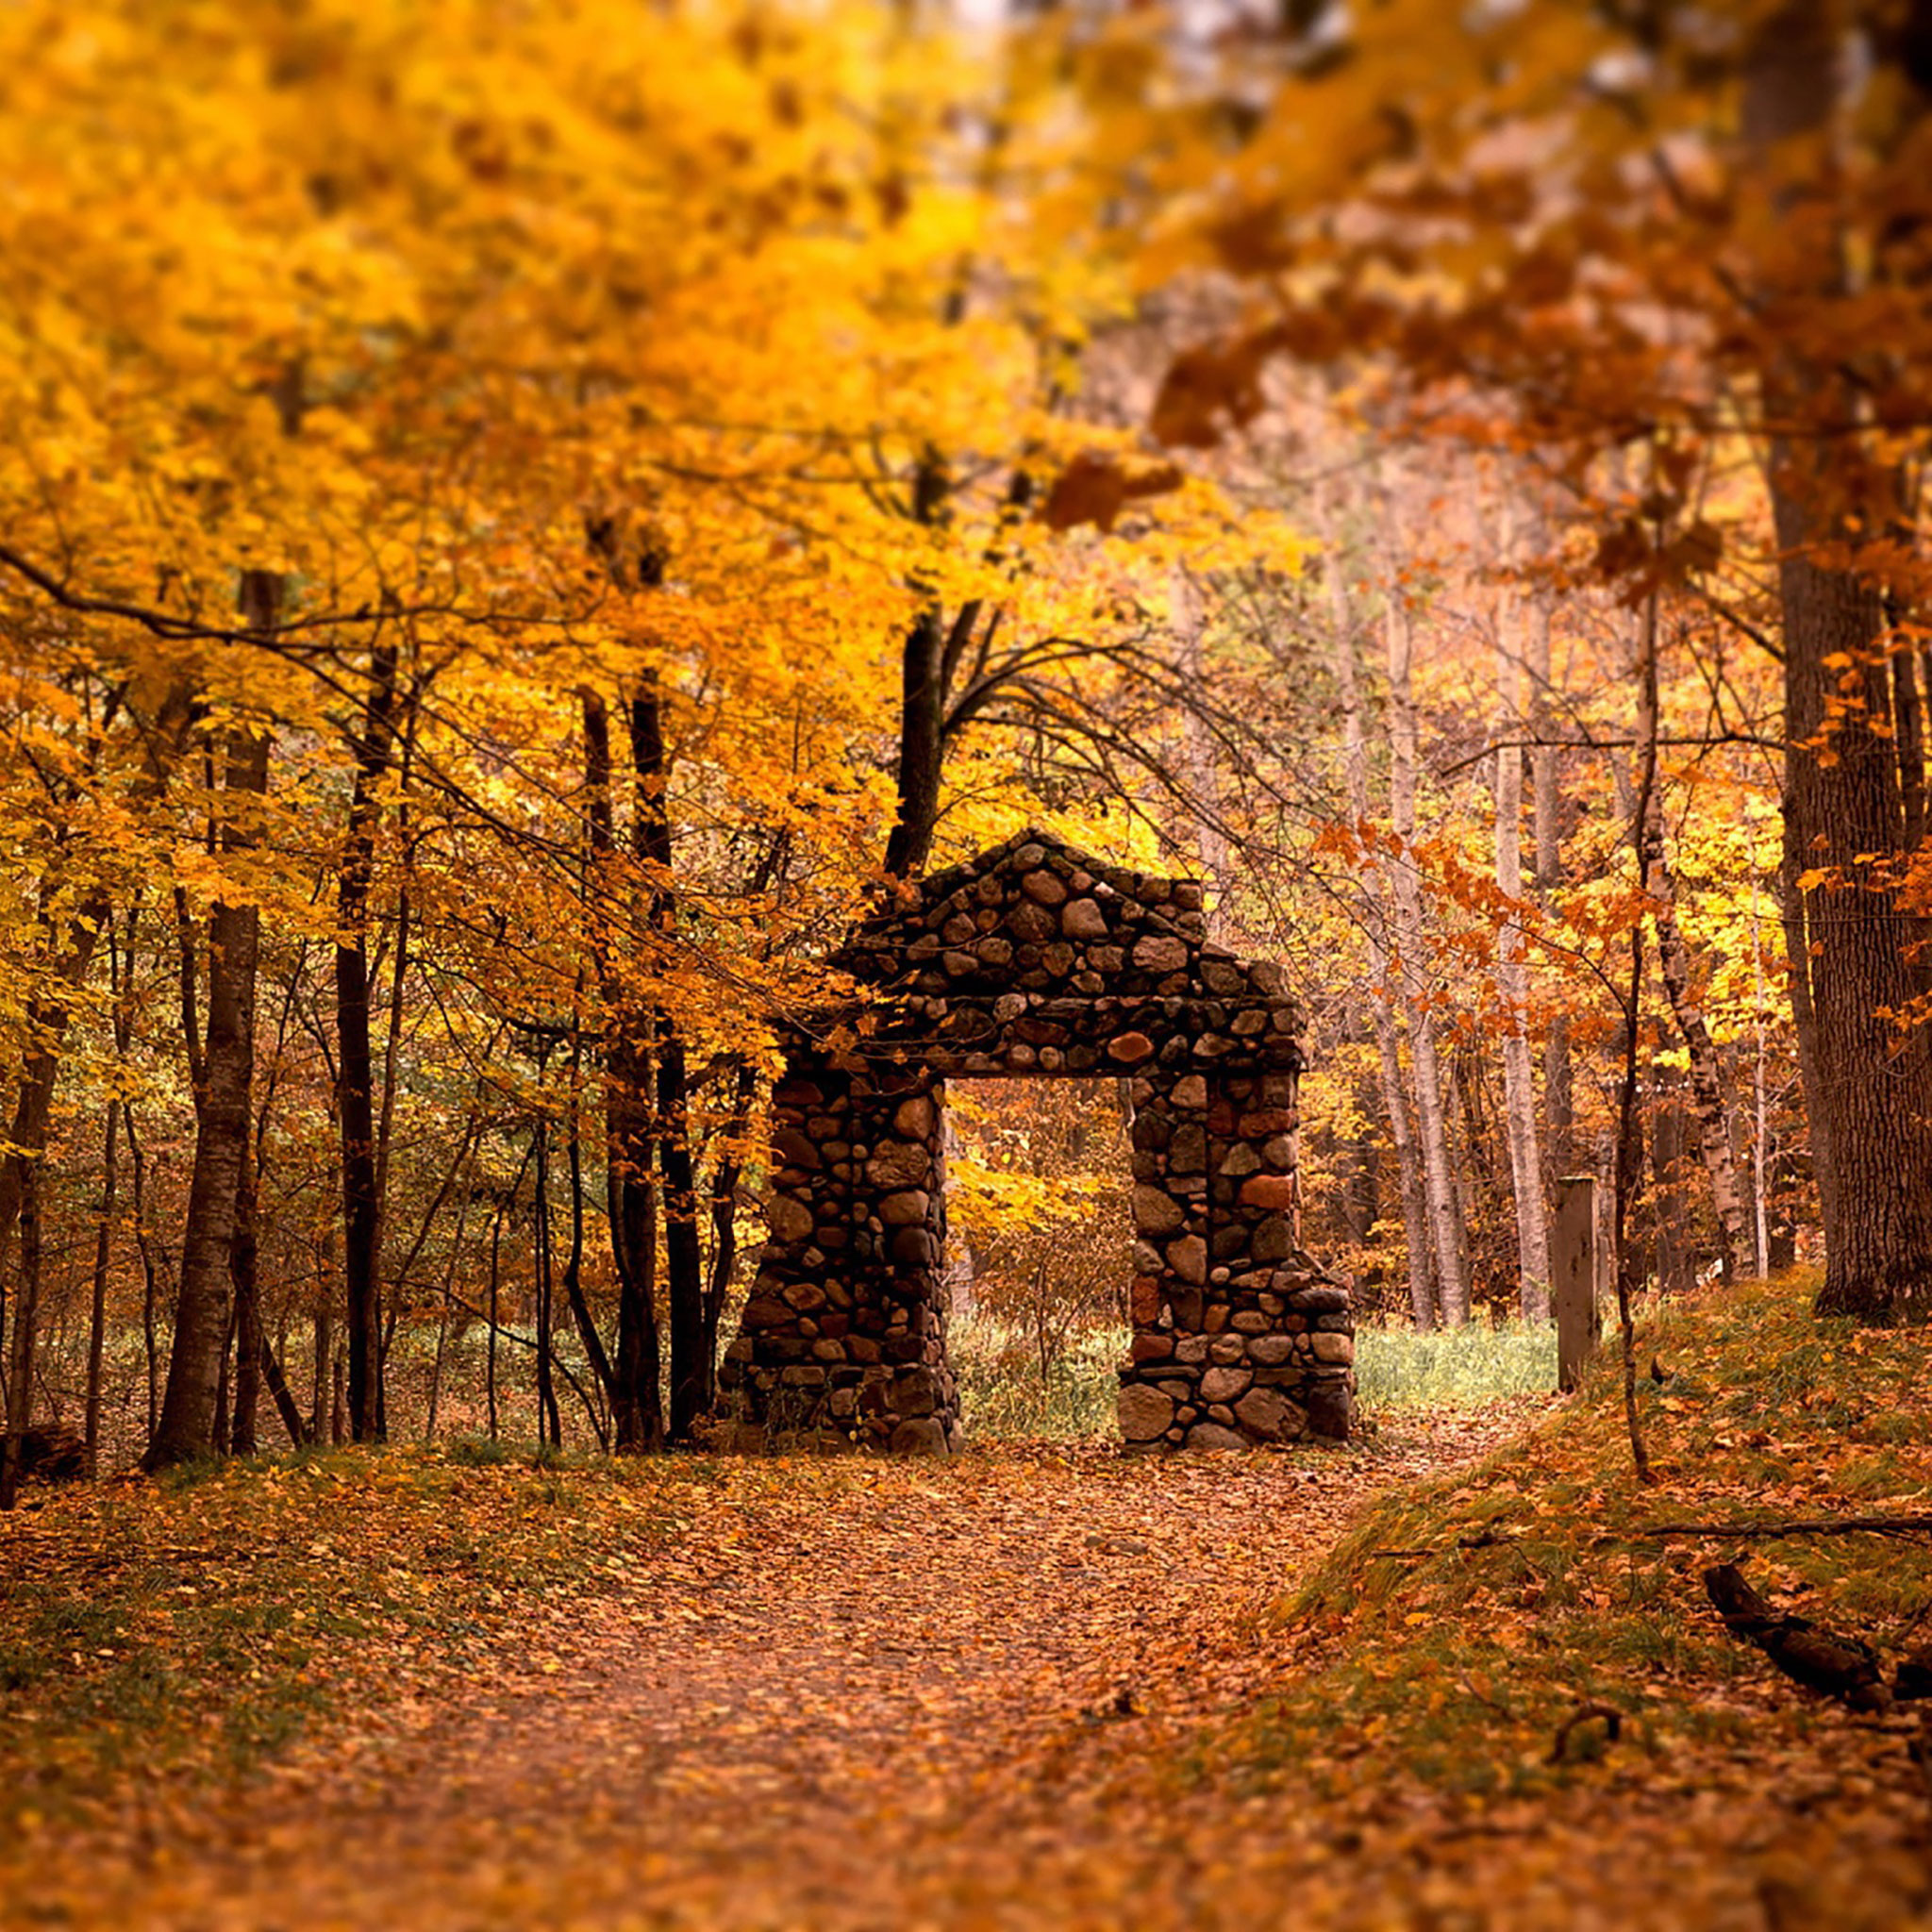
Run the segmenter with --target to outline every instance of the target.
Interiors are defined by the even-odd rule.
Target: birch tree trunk
[[[1437,1312],[1430,1239],[1420,1165],[1401,1062],[1399,1032],[1391,988],[1387,941],[1389,909],[1387,881],[1379,865],[1372,858],[1361,864],[1359,910],[1365,946],[1367,973],[1366,997],[1377,1050],[1380,1091],[1398,1170],[1407,1248],[1410,1305],[1418,1330],[1435,1328]],[[1338,544],[1331,538],[1326,572],[1335,643],[1335,670],[1343,716],[1345,779],[1350,813],[1358,828],[1370,818],[1367,752],[1355,628]]]
[[[1511,916],[1499,929],[1496,941],[1496,979],[1506,1016],[1503,1053],[1505,1111],[1519,1251],[1519,1307],[1524,1318],[1541,1321],[1550,1316],[1551,1267],[1537,1124],[1534,1071],[1528,1033],[1529,983],[1522,924]],[[1517,740],[1522,720],[1520,666],[1499,612],[1497,648],[1500,739],[1495,772],[1495,875],[1499,891],[1511,903],[1522,901],[1524,891],[1521,844],[1523,755]]]
[[[1413,856],[1418,736],[1411,685],[1412,631],[1397,588],[1391,582],[1385,623],[1390,689],[1391,824],[1400,849],[1390,864],[1396,929],[1394,952],[1407,1010],[1423,1173],[1441,1317],[1446,1326],[1458,1327],[1469,1320],[1470,1297],[1463,1228],[1457,1212],[1433,1016],[1429,1008],[1427,977],[1421,963],[1426,930],[1419,876]]]
[[[1547,600],[1541,600],[1528,633],[1528,666],[1531,681],[1529,711],[1530,734],[1536,744],[1531,758],[1535,855],[1535,888],[1540,905],[1548,911],[1553,894],[1562,884],[1560,796],[1561,749],[1554,743],[1549,696],[1552,687],[1551,614]],[[1544,1039],[1543,1124],[1542,1150],[1553,1178],[1574,1169],[1573,1083],[1568,1015],[1559,1009],[1552,1013]]]

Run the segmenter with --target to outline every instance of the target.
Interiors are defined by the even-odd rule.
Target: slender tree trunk
[[[552,1312],[553,1288],[549,1191],[548,1121],[540,1115],[534,1134],[533,1268],[534,1272],[536,1345],[535,1365],[539,1442],[561,1447],[560,1415],[555,1390]]]
[[[1451,1328],[1465,1324],[1470,1311],[1469,1282],[1464,1249],[1465,1232],[1457,1214],[1438,1050],[1426,975],[1422,965],[1426,929],[1418,872],[1413,855],[1418,734],[1410,685],[1410,626],[1397,590],[1391,590],[1386,625],[1389,658],[1391,828],[1400,847],[1391,865],[1398,933],[1397,962],[1407,1000],[1424,1179],[1442,1320]]]
[[[261,1149],[258,1141],[243,1158],[229,1257],[231,1284],[234,1296],[236,1350],[230,1444],[236,1456],[254,1456],[258,1448],[258,1421],[262,1358],[268,1345],[260,1322],[258,1225]]]
[[[670,1441],[691,1441],[708,1389],[714,1387],[715,1364],[705,1362],[705,1291],[684,1039],[674,1016],[660,1009],[655,1019],[658,1163],[664,1181],[664,1241],[671,1335]],[[633,691],[630,718],[640,853],[653,870],[652,925],[668,939],[675,933],[678,912],[671,883],[672,847],[668,796],[669,771],[658,687],[655,674],[645,674]]]
[[[334,1315],[335,1285],[338,1275],[336,1246],[339,1224],[332,1218],[325,1222],[322,1235],[321,1265],[316,1277],[312,1312],[313,1367],[312,1407],[309,1426],[311,1440],[318,1443],[333,1439],[333,1370],[336,1354]],[[332,1166],[326,1182],[329,1195],[341,1199],[340,1171]]]
[[[113,1224],[117,1203],[120,1102],[111,1100],[106,1108],[103,1133],[102,1191],[92,1272],[85,1402],[86,1469],[90,1478],[99,1475],[99,1463],[108,1288],[110,1273]]]
[[[249,1145],[259,907],[219,902],[209,921],[209,967],[203,1075],[196,1096],[197,1127],[174,1336],[159,1421],[143,1465],[153,1471],[208,1453],[214,1447],[215,1407],[230,1326],[228,1270],[240,1191]],[[246,817],[267,794],[270,741],[266,733],[237,726],[229,734],[225,783],[229,808],[222,841],[225,854],[240,854],[253,847],[259,834]],[[272,627],[280,608],[281,582],[274,573],[243,573],[243,617],[252,626]]]
[[[570,1199],[571,1244],[564,1271],[566,1300],[594,1377],[607,1404],[614,1400],[615,1372],[594,1321],[582,1284],[584,1236],[581,1113],[581,1036],[573,1029],[566,1152]]]
[[[1675,914],[1675,891],[1665,846],[1659,788],[1653,787],[1641,837],[1642,876],[1656,931],[1661,976],[1675,1023],[1689,1053],[1691,1108],[1720,1233],[1720,1263],[1724,1282],[1740,1280],[1752,1273],[1752,1244],[1743,1207],[1717,1052],[1692,982],[1692,963]],[[1655,718],[1639,728],[1654,739]]]
[[[345,839],[338,872],[335,1005],[337,1030],[337,1109],[341,1137],[349,1413],[355,1441],[376,1441],[380,1432],[380,1211],[374,1109],[374,1064],[371,1030],[371,967],[368,944],[369,911],[382,788],[392,763],[396,660],[392,646],[373,650],[369,688],[359,729],[352,739],[355,770]]]
[[[1546,913],[1563,880],[1561,847],[1561,749],[1548,741],[1553,734],[1550,702],[1552,684],[1551,617],[1548,600],[1540,600],[1528,638],[1531,683],[1529,719],[1535,745],[1531,759],[1536,895]],[[1568,1014],[1558,1008],[1549,1018],[1543,1047],[1544,1154],[1551,1178],[1574,1171],[1573,1081]]]
[[[1684,1151],[1683,1114],[1679,1091],[1673,1085],[1660,1085],[1655,1090],[1651,1108],[1652,1123],[1651,1154],[1655,1272],[1657,1291],[1667,1295],[1688,1291],[1695,1283],[1694,1258],[1687,1236],[1682,1176],[1679,1164]]]
[[[721,1135],[710,1183],[711,1264],[704,1300],[704,1340],[698,1360],[708,1373],[699,1398],[704,1413],[717,1407],[716,1362],[721,1321],[732,1284],[737,1257],[736,1193],[742,1173],[741,1150],[749,1128],[750,1115],[757,1090],[757,1070],[742,1060],[736,1069],[731,1114]]]
[[[923,608],[907,632],[901,651],[900,747],[896,777],[897,813],[886,852],[885,870],[896,879],[917,877],[929,858],[937,824],[944,748],[946,625],[937,604]],[[915,521],[928,527],[939,521],[951,490],[950,479],[936,452],[928,451],[919,463],[913,479],[912,507]]]
[[[40,1202],[44,1172],[39,1160],[27,1169],[17,1210],[21,1240],[19,1288],[15,1299],[7,1396],[6,1435],[0,1442],[0,1509],[11,1509],[16,1503],[25,1452],[25,1438],[32,1417],[32,1388],[42,1268],[42,1250]]]
[[[147,1218],[146,1159],[137,1128],[131,1101],[122,1100],[121,1115],[129,1152],[134,1238],[142,1271],[142,1324],[146,1397],[145,1440],[152,1441],[158,1424],[159,1390],[158,1316],[159,1295],[158,1264]]]
[[[656,1306],[656,1225],[652,1176],[651,1119],[653,1081],[648,1014],[624,985],[611,935],[608,904],[618,886],[608,713],[601,697],[587,690],[581,693],[593,892],[591,928],[604,1029],[607,1219],[619,1289],[617,1349],[610,1392],[614,1443],[620,1453],[652,1449],[662,1443],[661,1354]],[[646,858],[641,813],[632,828],[636,857]]]
[[[1366,996],[1376,1045],[1380,1091],[1397,1166],[1402,1201],[1411,1309],[1417,1329],[1426,1331],[1436,1326],[1437,1309],[1428,1223],[1420,1161],[1410,1123],[1387,941],[1389,920],[1388,883],[1380,863],[1367,859],[1362,866],[1360,909],[1367,970]],[[1359,832],[1370,820],[1368,765],[1355,625],[1342,571],[1342,552],[1332,537],[1326,573],[1335,644],[1335,668],[1343,714],[1345,775],[1350,811]]]
[[[1520,1312],[1526,1318],[1541,1321],[1549,1317],[1551,1272],[1541,1159],[1537,1130],[1534,1070],[1528,1030],[1529,981],[1522,925],[1513,916],[1506,919],[1496,937],[1496,973],[1499,994],[1507,1013],[1502,1046],[1507,1131],[1517,1231]],[[1512,904],[1524,898],[1521,838],[1523,754],[1514,741],[1501,745],[1496,754],[1495,798],[1495,877],[1500,893]],[[1521,725],[1520,670],[1510,641],[1499,632],[1497,658],[1501,737],[1513,741]]]

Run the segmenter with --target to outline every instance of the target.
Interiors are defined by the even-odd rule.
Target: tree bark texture
[[[608,914],[601,903],[592,917],[593,954],[603,1016],[604,1046],[607,1219],[619,1288],[617,1342],[610,1393],[614,1444],[621,1453],[650,1449],[661,1443],[660,1342],[656,1308],[657,1246],[651,1127],[653,1083],[649,1015],[624,984]],[[602,697],[588,689],[580,693],[585,739],[589,837],[602,903],[615,890],[616,846],[608,710]],[[642,826],[633,824],[633,848],[641,858]]]
[[[1403,1213],[1411,1313],[1418,1330],[1427,1331],[1436,1326],[1437,1308],[1430,1233],[1420,1159],[1411,1123],[1388,949],[1389,894],[1387,876],[1379,862],[1367,858],[1362,865],[1359,913],[1366,956],[1366,996],[1376,1047],[1379,1087],[1397,1167]],[[1342,553],[1332,538],[1326,572],[1334,640],[1336,677],[1343,712],[1345,778],[1350,812],[1359,831],[1370,819],[1368,760],[1354,615],[1342,572]]]
[[[1411,634],[1407,611],[1399,607],[1400,591],[1392,586],[1386,622],[1390,688],[1391,821],[1399,849],[1390,863],[1396,922],[1396,958],[1407,1005],[1424,1180],[1441,1317],[1446,1325],[1458,1328],[1469,1320],[1470,1301],[1464,1229],[1457,1203],[1455,1176],[1450,1159],[1441,1073],[1426,975],[1422,964],[1427,924],[1413,855],[1418,731],[1411,691]]]
[[[380,1272],[381,1209],[375,1139],[369,918],[382,789],[393,760],[397,659],[393,647],[379,645],[372,651],[369,686],[359,726],[350,741],[355,768],[338,882],[334,977],[337,1035],[337,1109],[341,1145],[349,1416],[354,1441],[378,1441],[381,1431]]]
[[[1831,427],[1859,421],[1857,404],[1839,371],[1807,360],[1802,342],[1787,337],[1781,357],[1765,373],[1770,481],[1780,556],[1787,735],[1785,806],[1790,866],[1786,911],[1815,1037],[1804,1072],[1814,1140],[1822,1135],[1830,1180],[1824,1191],[1827,1270],[1818,1309],[1878,1324],[1924,1319],[1932,1310],[1932,1034],[1899,1022],[1921,985],[1910,957],[1917,925],[1896,904],[1893,875],[1905,858],[1907,808],[1890,672],[1893,645],[1881,580],[1843,564],[1871,523],[1870,501],[1884,490],[1881,459]],[[1793,4],[1776,14],[1757,38],[1744,97],[1744,137],[1772,180],[1780,213],[1790,223],[1829,219],[1809,168],[1790,168],[1787,142],[1822,136],[1838,108],[1843,65],[1836,10]],[[1820,246],[1811,295],[1832,292],[1840,274],[1840,253]]]
[[[1508,917],[1498,930],[1496,944],[1496,982],[1506,1016],[1502,1048],[1506,1124],[1518,1241],[1519,1310],[1527,1320],[1547,1320],[1551,1311],[1551,1269],[1541,1150],[1538,1137],[1534,1068],[1528,1030],[1529,981],[1522,924]],[[1512,904],[1524,898],[1521,838],[1523,754],[1516,742],[1506,742],[1496,751],[1495,797],[1495,874],[1498,891]],[[1521,724],[1520,668],[1508,640],[1499,635],[1497,657],[1500,736],[1514,741]]]
[[[218,901],[209,919],[207,1016],[195,1097],[196,1135],[173,1340],[160,1415],[143,1464],[152,1472],[213,1451],[217,1394],[231,1325],[229,1269],[238,1199],[251,1149],[254,1031],[259,907]],[[248,817],[267,792],[270,742],[267,734],[237,724],[229,732],[225,785],[230,803],[222,834],[223,852],[240,855],[254,846],[259,835]],[[276,622],[282,585],[276,574],[250,571],[242,575],[243,620],[263,628]]]
[[[663,1232],[670,1324],[670,1441],[690,1442],[714,1375],[714,1364],[705,1362],[705,1292],[685,1042],[674,1016],[660,1008],[654,1015],[656,1078],[656,1135],[658,1167],[663,1179]],[[667,941],[675,934],[678,913],[670,877],[673,857],[668,798],[669,771],[659,687],[655,674],[646,673],[633,689],[630,719],[640,854],[652,867],[651,924]]]

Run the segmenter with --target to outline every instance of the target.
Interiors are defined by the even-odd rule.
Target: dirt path
[[[1197,1849],[1165,1828],[1145,1770],[1292,1660],[1271,1656],[1260,1614],[1335,1539],[1372,1495],[1483,1454],[1513,1423],[1458,1418],[1358,1454],[1133,1462],[1109,1454],[974,1456],[947,1468],[847,1465],[836,1482],[776,1480],[731,1535],[648,1568],[449,1705],[370,1712],[267,1786],[206,1810],[193,1832],[102,1857],[68,1921],[215,1928],[589,1926],[871,1927],[1119,1924],[1215,1924]]]

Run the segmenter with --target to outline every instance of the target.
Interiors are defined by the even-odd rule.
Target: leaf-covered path
[[[220,1927],[589,1925],[794,1927],[1081,1924],[1213,1923],[1211,1871],[1162,1814],[1158,1774],[1216,1710],[1233,1706],[1293,1661],[1272,1654],[1259,1614],[1376,1493],[1481,1454],[1509,1424],[1453,1418],[1365,1453],[1133,1462],[1106,1452],[978,1455],[952,1467],[791,1463],[751,1495],[734,1472],[678,1491],[690,1505],[608,1593],[535,1621],[487,1683],[364,1712],[260,1786],[176,1818],[153,1842],[97,1861],[68,1909],[95,1922]]]

